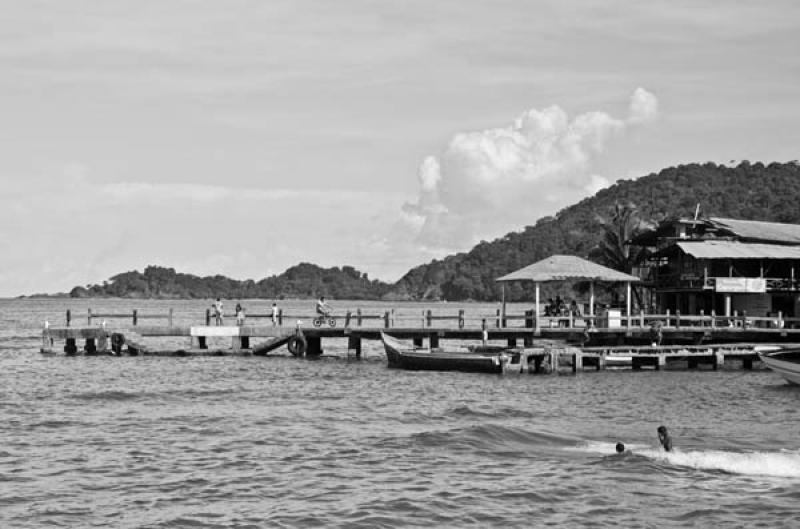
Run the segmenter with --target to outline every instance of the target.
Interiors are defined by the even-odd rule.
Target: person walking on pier
[[[215,322],[217,326],[222,326],[224,322],[223,317],[223,303],[219,297],[217,297],[214,306]]]
[[[273,326],[276,326],[278,322],[279,311],[277,305],[274,301],[272,305],[272,310],[271,314]]]
[[[236,306],[235,309],[235,314],[236,316],[237,326],[242,326],[244,325],[245,317],[245,313],[244,309],[239,302]]]

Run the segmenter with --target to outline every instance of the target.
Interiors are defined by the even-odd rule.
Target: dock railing
[[[108,312],[95,312],[89,307],[87,315],[87,322],[90,327],[93,325],[93,320],[99,320],[103,322],[110,320],[130,319],[133,326],[137,326],[141,320],[166,320],[168,326],[173,326],[173,318],[174,312],[171,307],[166,313],[140,313],[138,309],[133,309],[128,312],[120,312],[116,313]],[[66,326],[70,327],[73,321],[71,309],[66,311]]]
[[[499,308],[495,312],[460,309],[446,312],[424,309],[414,315],[412,311],[391,309],[371,312],[361,308],[335,312],[331,316],[337,321],[337,326],[348,327],[378,327],[445,328],[474,329],[532,328],[574,330],[597,329],[645,329],[656,327],[671,329],[706,327],[710,330],[728,328],[747,330],[762,329],[767,330],[800,329],[800,317],[784,317],[782,311],[768,316],[750,316],[745,311],[739,312],[735,311],[730,315],[718,315],[714,312],[691,315],[668,311],[660,314],[640,312],[613,316],[603,315],[583,315],[539,316],[537,321],[533,310],[503,314]],[[161,321],[173,327],[176,312],[171,308],[165,312],[145,313],[137,309],[115,312],[93,311],[90,307],[87,312],[87,326],[111,320],[128,320],[134,327],[145,321]],[[311,326],[317,315],[309,312],[289,312],[279,309],[273,323],[273,313],[246,313],[246,322],[265,320],[279,326],[295,326],[299,321],[304,326]],[[211,309],[206,309],[203,315],[193,320],[200,324],[213,325],[213,317]],[[75,321],[71,310],[66,310],[66,326],[73,326]],[[226,314],[222,316],[229,321],[235,321],[235,314]]]

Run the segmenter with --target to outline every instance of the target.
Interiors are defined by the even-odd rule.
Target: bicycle
[[[332,315],[332,311],[327,311],[323,313],[319,313],[314,317],[313,322],[314,327],[320,327],[326,323],[327,323],[329,327],[336,327],[336,319]]]

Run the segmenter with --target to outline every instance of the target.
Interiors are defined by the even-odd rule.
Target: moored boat
[[[445,349],[418,349],[408,345],[382,332],[381,335],[387,357],[388,367],[413,370],[454,371],[489,373],[520,372],[520,363],[521,353],[501,346],[481,346]]]
[[[800,349],[796,348],[790,349],[781,349],[769,351],[758,351],[759,357],[765,365],[782,376],[789,382],[796,385],[800,385]]]

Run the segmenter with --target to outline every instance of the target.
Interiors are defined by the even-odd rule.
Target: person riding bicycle
[[[321,296],[318,300],[316,306],[316,312],[322,317],[328,317],[332,311],[332,309],[325,301],[325,297]]]

